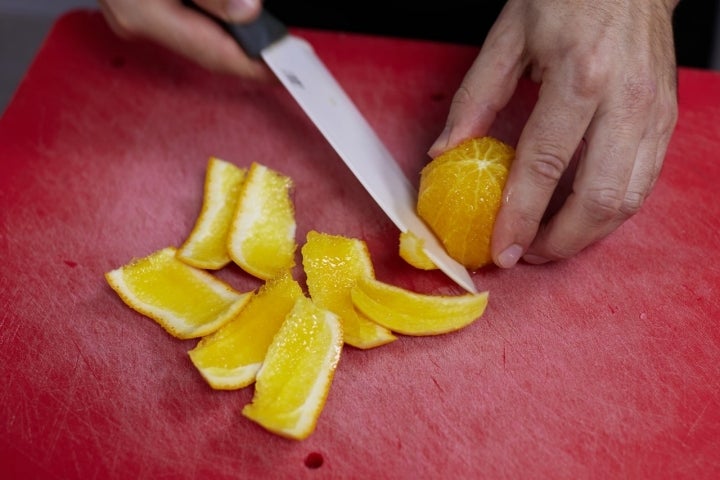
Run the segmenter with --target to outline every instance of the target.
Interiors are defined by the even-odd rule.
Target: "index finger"
[[[522,56],[523,48],[522,34],[513,22],[504,21],[510,14],[504,9],[490,31],[477,57],[466,74],[453,99],[444,130],[431,147],[428,153],[433,158],[470,137],[485,135],[501,109],[508,103],[514,92],[518,81],[525,67]]]

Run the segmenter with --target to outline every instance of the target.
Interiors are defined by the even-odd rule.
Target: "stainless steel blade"
[[[409,231],[424,240],[425,252],[438,267],[461,287],[470,292],[478,292],[466,268],[449,256],[437,238],[416,213],[416,191],[390,153],[351,100],[306,41],[292,35],[286,35],[261,51],[261,56],[376,202],[401,231]]]

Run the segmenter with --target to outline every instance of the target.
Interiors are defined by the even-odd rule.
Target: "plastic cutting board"
[[[475,284],[491,293],[485,316],[458,333],[428,338],[403,338],[375,350],[345,349],[316,432],[302,443],[279,438],[241,416],[240,410],[252,397],[252,387],[227,393],[211,390],[192,366],[186,353],[196,342],[174,340],[150,320],[126,308],[102,278],[104,272],[186,238],[200,208],[206,161],[211,154],[245,167],[255,160],[293,177],[300,245],[310,229],[360,238],[368,244],[379,279],[424,293],[460,293],[441,273],[416,271],[397,256],[398,233],[282,88],[209,73],[155,46],[115,38],[96,11],[76,11],[61,18],[53,29],[0,122],[0,467],[3,478],[214,478],[717,478],[720,474],[720,219],[717,186],[720,182],[720,74],[680,69],[680,118],[662,175],[643,209],[607,239],[570,260],[539,267],[523,265],[508,271],[490,268],[474,273]],[[477,51],[465,46],[296,29],[311,42],[413,180],[427,160],[426,149],[441,130],[451,98]],[[534,86],[523,83],[511,104],[497,120],[493,134],[513,143],[537,95]],[[217,274],[240,290],[256,289],[260,282],[231,266]]]

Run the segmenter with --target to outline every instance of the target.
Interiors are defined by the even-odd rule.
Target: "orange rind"
[[[355,307],[373,321],[397,333],[416,336],[435,335],[456,331],[467,326],[482,316],[487,305],[488,292],[450,296],[421,294],[382,282],[374,278],[364,277],[358,281],[351,291],[351,297]]]
[[[425,252],[424,247],[424,241],[419,237],[410,231],[405,231],[400,234],[399,243],[399,254],[407,263],[416,268],[423,270],[434,270],[438,268]]]
[[[224,390],[236,389],[252,384],[274,336],[297,299],[303,296],[301,288],[288,271],[277,277],[266,282],[235,317],[212,335],[202,338],[196,347],[189,352],[190,359],[200,373],[212,388]]]
[[[199,268],[217,270],[228,264],[231,260],[227,250],[227,238],[233,216],[235,212],[241,187],[246,171],[230,163],[212,156],[208,162],[206,173],[202,208],[194,226],[185,242],[181,246],[177,253],[178,258],[191,265]]]
[[[303,266],[307,279],[308,290],[314,302],[320,307],[334,312],[340,317],[343,324],[344,338],[346,343],[357,348],[366,349],[376,347],[393,341],[397,338],[387,329],[369,320],[355,310],[350,295],[350,291],[360,277],[374,275],[372,263],[365,242],[356,239],[310,231],[302,248]]]
[[[108,283],[130,308],[154,320],[173,336],[182,339],[195,338],[212,333],[230,320],[243,308],[250,297],[251,293],[239,293],[226,284],[209,273],[186,264],[175,257],[177,250],[173,247],[167,247],[143,258],[137,259],[119,268],[106,273],[105,277]]]
[[[267,280],[294,266],[294,256],[297,245],[295,239],[296,224],[294,214],[294,208],[290,194],[292,186],[292,179],[258,163],[252,163],[243,182],[235,214],[233,218],[227,240],[227,247],[230,258],[245,271],[261,279]]]
[[[339,318],[333,313],[319,307],[306,297],[300,297],[275,336],[257,376],[252,402],[243,408],[242,414],[273,433],[292,439],[301,440],[308,437],[314,430],[325,403],[334,374],[339,361],[343,343],[343,333]]]

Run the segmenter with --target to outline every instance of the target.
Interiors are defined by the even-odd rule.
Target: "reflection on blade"
[[[262,57],[365,188],[398,228],[402,231],[409,231],[425,241],[425,251],[434,263],[455,282],[469,292],[478,292],[465,267],[450,257],[435,236],[415,212],[416,192],[390,153],[332,75],[318,58],[308,43],[291,35],[287,35],[279,41],[262,51]]]

